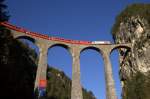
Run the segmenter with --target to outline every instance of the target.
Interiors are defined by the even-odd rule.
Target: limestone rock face
[[[120,59],[120,77],[122,84],[122,94],[123,98],[121,99],[150,99],[150,96],[148,92],[150,91],[150,45],[150,4],[133,4],[128,6],[116,17],[116,21],[114,25],[112,30],[115,43],[130,43],[132,44],[132,48],[131,51],[129,51],[125,49],[119,49]]]
[[[132,78],[135,74],[136,76],[136,72],[140,72],[146,75],[150,72],[150,28],[150,24],[148,24],[147,20],[139,16],[130,16],[126,21],[122,21],[119,26],[118,30],[115,34],[114,36],[116,44],[117,43],[132,43],[132,49],[130,52],[125,49],[121,49],[119,50],[120,58],[120,78],[122,83],[123,91],[122,93],[124,97],[125,91],[124,89],[126,89],[125,82]]]
[[[121,49],[120,52],[120,56],[124,57],[124,59],[121,59],[120,57],[120,68],[121,78],[124,79],[130,78],[136,71],[141,71],[139,72],[145,73],[149,71],[150,71],[150,37],[150,28],[148,27],[149,25],[145,19],[138,16],[133,16],[129,18],[128,19],[126,22],[121,22],[119,28],[119,29],[115,36],[115,42],[118,43],[132,43],[132,48],[133,46],[132,52],[126,53],[126,51],[125,49]]]

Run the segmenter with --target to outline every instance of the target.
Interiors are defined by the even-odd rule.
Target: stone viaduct
[[[88,49],[93,49],[97,51],[102,55],[104,62],[105,66],[104,69],[105,73],[106,89],[106,95],[107,99],[117,99],[115,86],[113,76],[112,68],[109,56],[114,49],[120,48],[124,48],[130,50],[131,46],[131,44],[84,44],[76,44],[68,42],[65,42],[57,40],[48,40],[37,36],[33,34],[24,33],[15,29],[10,28],[8,27],[11,31],[14,37],[15,38],[17,39],[22,38],[27,39],[33,42],[39,49],[39,59],[37,71],[36,76],[35,85],[34,89],[38,88],[40,79],[46,80],[47,72],[47,57],[48,49],[54,46],[60,46],[65,48],[69,51],[71,55],[73,60],[72,67],[72,84],[71,95],[71,99],[83,99],[81,83],[80,82],[80,53],[85,50]]]

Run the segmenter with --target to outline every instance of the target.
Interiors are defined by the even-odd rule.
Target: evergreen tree
[[[4,1],[6,0],[0,0],[0,22],[4,21],[8,21],[9,17],[7,10],[7,5],[4,4]]]
[[[7,21],[9,20],[9,17],[7,9],[7,5],[4,4],[4,1],[6,0],[0,0],[0,22]],[[12,36],[9,30],[5,29],[4,27],[0,25],[0,43],[5,43],[3,41],[5,40],[3,39],[9,38],[9,40]]]
[[[1,52],[0,50],[0,64],[5,64],[7,59],[6,58],[8,55],[8,51],[5,51],[8,49],[9,41],[12,40],[12,36],[9,30],[5,28],[5,27],[0,25],[0,43],[1,47],[0,45]],[[6,0],[0,0],[0,22],[7,21],[8,21],[9,17],[7,11],[7,5],[4,4],[4,1]]]
[[[11,97],[13,99],[32,99],[34,98],[33,91],[34,87],[35,71],[36,66],[35,61],[32,60],[30,56],[34,56],[31,52],[36,53],[30,49],[29,48],[28,46],[17,40],[13,38],[12,34],[11,34],[10,30],[1,25],[0,26],[0,78],[1,78],[0,82],[1,88],[0,99],[6,99]],[[5,0],[0,0],[0,22],[8,21],[9,19],[8,10],[7,12],[7,7],[4,3]]]

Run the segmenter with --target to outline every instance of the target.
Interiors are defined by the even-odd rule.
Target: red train
[[[6,26],[7,28],[20,32],[24,33],[31,36],[45,39],[50,40],[57,41],[66,42],[64,43],[78,44],[88,45],[93,44],[111,44],[111,42],[107,41],[86,41],[72,40],[62,38],[54,37],[50,37],[47,35],[42,34],[34,32],[31,32],[25,29],[18,27],[15,26],[7,22],[1,22],[0,25]]]

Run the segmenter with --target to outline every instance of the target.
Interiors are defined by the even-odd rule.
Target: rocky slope
[[[47,96],[48,98],[46,99],[71,99],[71,79],[70,79],[66,76],[64,72],[54,68],[50,67],[48,69],[48,83],[47,92]],[[83,91],[83,99],[96,99],[92,92],[90,90],[89,93],[86,89],[82,89]]]
[[[116,21],[116,22],[113,27],[112,31],[114,40],[115,40],[115,43],[132,43],[132,49],[130,52],[125,49],[121,49],[119,50],[120,56],[120,78],[122,82],[123,91],[122,93],[123,99],[150,99],[150,94],[149,96],[150,88],[150,42],[150,4],[133,4],[128,6],[117,16]]]

